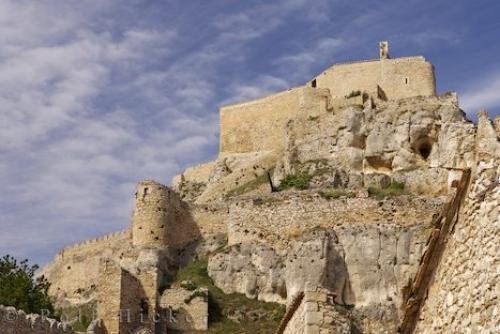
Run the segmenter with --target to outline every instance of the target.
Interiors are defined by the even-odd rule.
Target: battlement
[[[115,232],[95,238],[90,239],[77,243],[67,246],[60,250],[57,255],[57,259],[63,258],[67,255],[81,251],[85,251],[92,248],[96,248],[97,245],[102,244],[103,246],[120,240],[130,240],[132,235],[130,228],[125,230]]]

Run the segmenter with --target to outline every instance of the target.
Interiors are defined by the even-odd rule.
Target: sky
[[[473,120],[476,110],[486,108],[492,117],[500,113],[500,1],[439,1],[406,0],[366,1],[308,0],[242,1],[227,0],[153,1],[125,0],[0,0],[0,255],[9,254],[43,265],[63,246],[126,228],[130,220],[135,182],[144,179],[153,179],[166,184],[186,167],[214,159],[218,149],[218,109],[220,105],[254,98],[302,84],[335,62],[378,58],[378,41],[389,40],[391,56],[423,55],[435,65],[438,92],[458,91],[461,106]]]

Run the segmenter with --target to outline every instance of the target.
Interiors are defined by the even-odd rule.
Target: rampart
[[[56,261],[62,259],[90,251],[95,251],[96,249],[100,249],[107,248],[111,245],[125,241],[131,240],[131,232],[130,228],[125,230],[115,232],[95,238],[86,240],[82,242],[73,244],[65,247],[59,251],[56,257]]]
[[[0,304],[0,332],[3,334],[72,334],[74,333],[70,326],[61,323],[49,318],[36,314],[27,314],[21,310],[17,310],[13,307],[6,307]]]
[[[383,99],[393,100],[398,99],[417,96],[428,96],[435,95],[436,92],[434,70],[432,64],[426,61],[424,57],[421,56],[390,59],[380,59],[367,61],[338,64],[334,65],[313,79],[310,84],[320,88],[328,88],[333,98],[341,98],[349,95],[354,91],[363,91],[368,93],[373,96],[377,96]]]
[[[220,154],[264,151],[283,150],[284,146],[284,136],[285,126],[290,119],[314,117],[327,110],[329,95],[328,90],[308,87],[298,87],[253,101],[222,107],[220,111]]]

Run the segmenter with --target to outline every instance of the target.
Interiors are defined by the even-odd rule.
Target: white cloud
[[[334,56],[345,47],[347,43],[342,38],[332,38],[326,37],[318,40],[308,48],[297,53],[281,57],[276,62],[277,65],[287,69],[294,68],[294,78],[304,78],[313,75],[310,70],[314,64],[319,64],[323,63],[332,64],[334,63]]]
[[[500,71],[492,75],[487,75],[477,80],[472,80],[472,84],[465,88],[462,94],[460,100],[461,107],[469,114],[479,111],[481,109],[486,109],[486,110],[500,107]]]
[[[227,105],[233,103],[241,102],[264,96],[274,92],[280,91],[290,87],[289,83],[285,80],[280,78],[269,75],[261,75],[256,78],[253,83],[234,82],[230,84],[229,93],[230,98],[221,102],[221,105]]]

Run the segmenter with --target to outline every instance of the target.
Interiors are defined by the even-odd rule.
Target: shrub
[[[342,197],[352,198],[356,196],[356,192],[350,192],[345,190],[329,189],[325,189],[327,190],[323,190],[319,191],[319,195],[323,198],[330,200],[331,199],[336,199]]]
[[[279,186],[278,189],[280,191],[291,188],[294,188],[300,190],[304,190],[309,188],[310,182],[312,179],[312,175],[306,172],[299,172],[301,173],[287,175],[282,181]]]
[[[48,291],[50,284],[43,276],[35,278],[35,273],[38,268],[38,265],[29,265],[27,259],[19,262],[14,258],[9,255],[0,258],[0,304],[8,306],[13,306],[28,313],[42,313],[42,311],[49,310],[50,314],[54,314],[54,308],[51,300],[48,295]]]
[[[367,191],[368,191],[369,196],[374,197],[389,197],[402,195],[407,193],[405,190],[405,183],[392,180],[390,184],[385,187],[379,188],[381,187],[368,187]]]

